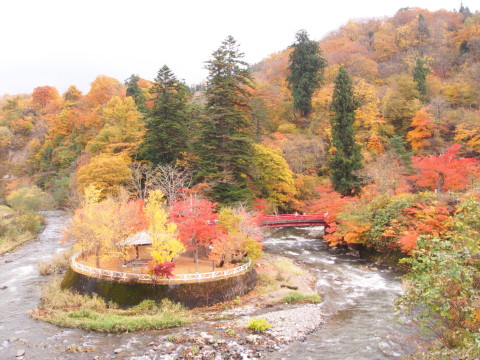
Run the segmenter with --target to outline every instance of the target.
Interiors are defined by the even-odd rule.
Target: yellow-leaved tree
[[[130,96],[122,99],[118,96],[114,96],[108,103],[102,112],[101,119],[104,124],[103,128],[97,135],[88,145],[88,150],[92,153],[106,152],[111,153],[126,153],[130,155],[137,149],[144,135],[144,126],[134,101]]]
[[[260,193],[259,197],[265,199],[277,208],[284,209],[291,209],[295,201],[296,190],[293,172],[289,167],[285,159],[282,155],[280,150],[269,148],[259,144],[253,144],[254,155],[252,160],[255,172],[254,175],[254,181]]]
[[[92,158],[89,163],[79,168],[77,174],[77,181],[79,190],[83,192],[88,186],[92,185],[96,188],[101,191],[101,196],[105,197],[110,194],[116,195],[121,185],[125,184],[131,178],[131,169],[128,167],[130,158],[123,156],[108,154],[101,154]]]
[[[355,96],[360,105],[355,111],[355,115],[357,130],[356,140],[364,145],[366,145],[368,149],[376,153],[383,153],[387,140],[385,134],[393,134],[393,126],[386,124],[386,123],[380,110],[380,101],[376,93],[375,86],[372,85],[361,79],[360,78],[355,87]]]
[[[86,254],[95,254],[96,266],[100,268],[100,260],[102,256],[108,252],[108,243],[111,237],[111,230],[109,224],[105,220],[105,216],[100,216],[100,202],[101,191],[92,186],[85,188],[85,193],[80,207],[76,209],[70,225],[65,230],[64,234],[67,239],[71,239],[75,241],[75,249],[82,252],[84,260]]]
[[[150,253],[156,263],[159,264],[170,261],[185,251],[185,248],[181,241],[177,238],[177,228],[176,224],[168,221],[168,214],[165,207],[166,202],[163,193],[159,190],[155,190],[150,192],[145,209],[145,213],[147,218],[150,237],[152,241],[152,244]]]

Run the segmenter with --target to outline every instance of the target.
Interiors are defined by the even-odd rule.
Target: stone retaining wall
[[[151,299],[157,301],[167,298],[175,302],[178,302],[189,308],[211,305],[220,302],[232,300],[238,296],[242,296],[250,291],[255,287],[257,280],[257,274],[252,266],[248,271],[239,275],[221,279],[194,283],[172,284],[123,283],[92,277],[75,272],[70,268],[64,278],[62,284],[62,288],[72,289],[84,294],[96,294],[108,301],[112,301],[121,306],[130,306],[135,305],[146,299]]]

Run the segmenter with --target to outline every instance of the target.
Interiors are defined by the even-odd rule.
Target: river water
[[[409,328],[397,324],[392,303],[401,292],[401,284],[394,273],[387,271],[368,271],[366,261],[350,256],[337,253],[311,234],[311,229],[289,228],[276,231],[265,242],[265,250],[270,253],[281,254],[307,267],[317,275],[317,291],[324,297],[323,310],[328,317],[325,325],[318,331],[308,336],[307,341],[294,344],[275,354],[270,354],[269,359],[322,359],[327,360],[398,359],[412,350],[408,345]],[[5,290],[0,290],[0,360],[15,359],[19,351],[25,351],[25,359],[45,360],[60,359],[90,359],[99,354],[101,359],[162,359],[155,355],[145,356],[148,344],[159,339],[159,335],[166,335],[168,331],[116,335],[89,332],[76,329],[65,329],[32,319],[28,314],[38,303],[41,286],[51,279],[38,274],[38,262],[47,260],[53,255],[63,251],[66,246],[59,243],[62,228],[69,221],[64,212],[47,212],[47,227],[37,241],[26,244],[13,253],[0,256],[0,287],[7,286]],[[66,351],[71,345],[95,348],[95,353],[71,353]],[[124,351],[115,355],[114,350],[120,348]]]
[[[387,269],[381,270],[372,270],[369,263],[363,259],[342,253],[313,236],[311,228],[287,228],[276,231],[265,243],[264,248],[266,252],[287,256],[316,274],[317,292],[323,296],[323,311],[327,317],[325,325],[315,333],[309,335],[305,342],[294,344],[269,359],[285,359],[358,360],[398,359],[413,351],[414,328],[400,324],[393,307],[394,300],[402,293],[401,283],[398,278],[399,274]]]

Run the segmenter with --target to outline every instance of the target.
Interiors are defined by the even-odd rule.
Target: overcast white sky
[[[245,0],[241,1],[211,0],[0,0],[0,32],[1,36],[0,75],[0,94],[30,93],[35,87],[45,85],[55,86],[62,94],[72,83],[86,93],[97,75],[107,75],[123,81],[134,73],[152,81],[161,65],[167,64],[179,78],[184,79],[188,85],[197,83],[206,78],[204,63],[227,35],[231,35],[236,39],[248,62],[255,63],[272,53],[285,49],[292,43],[297,30],[306,29],[312,39],[319,40],[329,32],[344,24],[350,19],[390,16],[402,7],[418,7],[436,10],[443,8],[448,10],[459,9],[460,0],[309,0]],[[464,0],[464,5],[475,11],[475,0]]]

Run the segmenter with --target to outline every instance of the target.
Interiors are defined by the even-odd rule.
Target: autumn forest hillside
[[[228,169],[229,175],[208,176],[212,165],[201,154],[208,139],[202,139],[208,103],[204,91],[195,91],[180,83],[173,71],[166,67],[162,68],[156,80],[145,80],[133,75],[123,83],[107,76],[100,76],[92,82],[90,91],[84,95],[73,85],[61,96],[53,86],[38,86],[32,94],[2,96],[0,116],[1,168],[3,195],[20,184],[32,182],[53,195],[60,206],[75,205],[76,191],[95,181],[92,173],[107,165],[111,168],[111,179],[102,179],[106,193],[118,185],[131,186],[132,167],[141,162],[150,164],[173,163],[192,170],[198,191],[221,201],[223,197],[232,201],[262,199],[270,211],[301,210],[308,201],[318,197],[318,185],[327,185],[329,172],[327,164],[331,151],[331,99],[339,66],[343,65],[351,77],[357,106],[355,113],[356,142],[361,146],[363,169],[360,173],[364,185],[387,180],[383,174],[378,180],[378,171],[385,168],[392,153],[402,151],[411,155],[437,155],[445,152],[453,144],[461,145],[458,155],[476,159],[480,154],[479,106],[480,90],[480,15],[462,7],[458,13],[441,10],[434,12],[416,8],[401,9],[392,18],[359,20],[349,22],[320,41],[320,48],[327,65],[324,71],[322,85],[312,95],[312,113],[303,118],[295,108],[287,80],[290,49],[276,53],[250,68],[253,75],[249,96],[238,106],[247,108],[245,124],[237,126],[237,134],[252,133],[251,139],[243,140],[254,144],[248,165],[240,158]],[[156,99],[170,96],[173,91],[171,124],[155,124]],[[212,189],[217,182],[241,183],[241,192],[224,195],[233,189]],[[424,73],[422,89],[414,77],[419,70]],[[160,88],[170,81],[171,85],[167,92]],[[165,143],[163,147],[154,147],[160,142]]]

